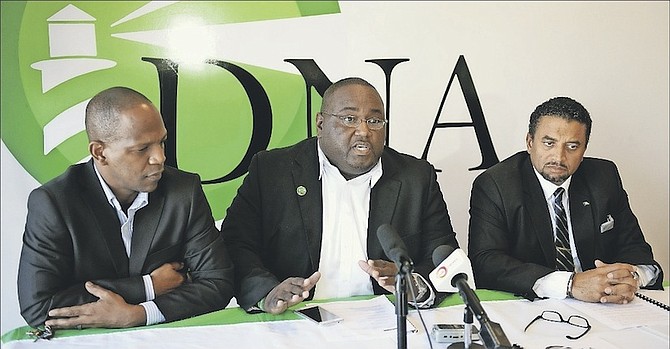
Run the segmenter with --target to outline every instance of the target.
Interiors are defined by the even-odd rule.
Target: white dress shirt
[[[136,197],[128,209],[128,216],[123,210],[118,200],[111,189],[103,179],[100,174],[96,166],[94,165],[95,171],[101,185],[106,196],[108,202],[115,210],[121,226],[121,235],[127,256],[130,257],[131,252],[131,244],[133,232],[134,217],[137,211],[149,204],[149,196],[147,192],[140,192]],[[146,325],[150,325],[166,321],[165,317],[153,301],[155,294],[152,280],[150,275],[142,275],[147,302],[146,301],[139,304],[145,309],[146,317]]]
[[[553,195],[558,187],[563,187],[565,190],[562,197],[562,202],[566,212],[570,247],[576,272],[583,272],[577,252],[570,215],[569,194],[569,188],[572,177],[570,176],[565,182],[558,186],[548,181],[538,172],[534,169],[535,174],[540,182],[551,217],[553,234],[556,239],[556,215],[553,209]],[[535,283],[532,290],[540,297],[544,298],[563,299],[567,297],[566,291],[568,282],[572,273],[568,271],[554,271],[539,279]],[[638,282],[640,286],[645,286],[655,281],[658,275],[655,266],[639,265],[637,266],[639,277]]]
[[[337,167],[331,164],[318,145],[318,152],[320,167],[319,177],[322,184],[323,221],[321,250],[318,270],[322,276],[316,287],[314,299],[339,298],[357,295],[369,295],[374,294],[370,276],[358,266],[358,260],[367,260],[367,237],[371,190],[382,175],[382,165],[381,160],[368,172],[350,180],[344,178]]]
[[[342,298],[357,295],[370,295],[374,293],[369,274],[363,271],[358,264],[359,260],[368,261],[367,240],[371,190],[383,174],[382,159],[368,172],[348,181],[343,177],[338,168],[331,164],[319,146],[317,146],[319,159],[320,171],[319,178],[322,183],[323,221],[321,250],[318,270],[322,276],[316,286],[314,299]],[[421,308],[432,306],[434,302],[435,294],[424,278],[419,273],[413,273],[413,282],[426,285],[428,297],[419,303],[409,302],[415,306]]]

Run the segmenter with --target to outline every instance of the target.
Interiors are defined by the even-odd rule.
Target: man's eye
[[[578,149],[578,145],[574,144],[571,144],[567,146],[569,150],[574,150]]]
[[[549,147],[553,146],[554,142],[546,141],[542,143],[544,144],[544,145],[548,147]]]
[[[369,119],[368,118],[367,123],[373,125],[378,125],[384,122],[382,121],[384,120],[378,119]]]
[[[343,116],[342,119],[345,123],[355,123],[356,121],[356,117],[349,115],[345,115],[347,116]]]

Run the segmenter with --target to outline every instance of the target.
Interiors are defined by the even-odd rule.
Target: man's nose
[[[153,165],[163,165],[166,160],[166,158],[164,148],[160,147],[156,147],[159,149],[155,149],[152,153],[149,159],[149,163]]]

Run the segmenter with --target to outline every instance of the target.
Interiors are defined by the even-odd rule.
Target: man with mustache
[[[113,87],[100,92],[89,101],[86,108],[85,122],[91,160],[71,166],[61,175],[33,191],[28,198],[28,212],[18,273],[18,289],[21,312],[28,324],[34,327],[45,325],[52,328],[129,327],[182,319],[224,308],[233,296],[233,268],[203,192],[199,176],[166,166],[164,148],[167,132],[159,111],[145,96],[129,88]]]
[[[555,97],[539,105],[531,115],[526,141],[527,150],[516,154],[486,170],[475,179],[471,193],[468,255],[472,262],[477,287],[513,292],[529,299],[549,297],[558,299],[573,297],[582,301],[620,304],[630,302],[640,287],[662,288],[663,275],[660,266],[653,258],[652,252],[631,209],[617,169],[614,163],[608,160],[584,157],[590,134],[592,121],[588,112],[579,102],[567,97]]]
[[[431,254],[438,245],[448,244],[458,247],[434,167],[427,162],[385,147],[386,125],[385,110],[381,97],[371,84],[361,78],[346,78],[331,85],[324,93],[320,111],[316,115],[317,137],[307,139],[287,148],[258,152],[250,163],[249,172],[227,212],[222,231],[236,268],[236,297],[240,306],[248,311],[261,310],[276,314],[308,298],[323,299],[394,292],[396,265],[388,260],[376,235],[379,225],[389,224],[397,230],[415,264],[416,273],[409,284],[415,292],[414,305],[431,306],[435,294],[428,284],[428,274],[433,268]]]

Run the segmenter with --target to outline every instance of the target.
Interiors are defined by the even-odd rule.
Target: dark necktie
[[[555,241],[556,249],[556,270],[567,271],[574,271],[574,266],[573,259],[570,247],[568,234],[567,217],[565,210],[562,203],[562,196],[564,192],[564,188],[560,187],[554,192],[552,203],[556,218],[556,237]]]

